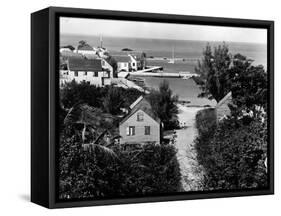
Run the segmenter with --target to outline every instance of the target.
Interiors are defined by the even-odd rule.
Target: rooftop
[[[157,122],[160,123],[160,119],[157,117],[153,111],[151,106],[149,102],[142,96],[140,96],[135,102],[130,105],[131,112],[130,110],[129,114],[119,123],[121,124],[125,122],[128,119],[135,113],[139,110],[142,110],[144,112]]]
[[[76,58],[70,57],[69,60],[69,70],[72,71],[93,71],[95,72],[102,71],[102,66],[101,59],[88,59]]]
[[[116,55],[112,56],[117,62],[131,62],[131,58],[127,55]]]
[[[61,51],[60,54],[62,57],[72,57],[83,58],[83,57],[80,53],[76,53],[71,51],[63,50],[65,51]]]
[[[79,50],[85,50],[88,51],[86,50],[92,51],[93,49],[94,48],[87,44],[84,45],[80,45],[76,48]]]

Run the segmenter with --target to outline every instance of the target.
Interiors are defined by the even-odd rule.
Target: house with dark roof
[[[120,144],[136,144],[151,143],[160,144],[160,124],[161,126],[160,120],[154,113],[150,104],[142,95],[130,106],[130,111],[119,124]]]
[[[135,58],[130,55],[113,55],[112,57],[116,60],[117,64],[117,71],[120,72],[126,72],[133,71],[137,70],[137,62]]]
[[[96,50],[91,46],[87,44],[83,44],[85,45],[79,45],[76,50],[76,52],[81,54],[84,55],[88,54],[92,55],[90,54],[94,55],[96,54]]]
[[[84,81],[88,82],[93,85],[99,86],[103,86],[104,84],[104,79],[109,78],[110,78],[110,71],[107,71],[103,69],[102,64],[102,59],[89,59],[73,57],[69,57],[67,63],[67,70],[65,71],[60,70],[60,75],[61,75],[60,79],[62,85],[65,82],[70,82],[74,80],[79,83]]]

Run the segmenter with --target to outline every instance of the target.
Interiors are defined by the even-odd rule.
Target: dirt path
[[[181,174],[182,178],[181,182],[183,191],[196,191],[202,189],[201,184],[203,177],[203,169],[198,163],[196,157],[196,151],[194,147],[194,140],[197,134],[197,130],[195,126],[195,116],[197,112],[203,108],[185,107],[181,105],[178,105],[179,111],[178,117],[181,125],[186,127],[183,129],[176,130],[177,134],[175,145],[178,151],[177,156],[180,166]]]

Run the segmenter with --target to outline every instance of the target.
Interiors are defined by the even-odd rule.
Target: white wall
[[[281,133],[277,133],[280,129],[281,112],[275,112],[276,124],[275,150],[276,160],[276,196],[263,196],[219,199],[187,201],[172,202],[145,204],[112,206],[53,210],[47,210],[29,202],[30,180],[30,13],[48,6],[61,6],[119,10],[140,11],[181,14],[260,19],[276,20],[276,53],[275,84],[281,83],[280,51],[281,26],[280,1],[274,0],[257,0],[253,1],[237,0],[233,1],[217,0],[203,0],[189,1],[185,0],[159,1],[143,0],[135,4],[131,4],[132,0],[115,0],[99,1],[85,0],[81,1],[61,0],[35,0],[23,1],[10,0],[2,2],[0,10],[1,22],[1,61],[2,81],[0,86],[1,90],[1,138],[0,165],[1,171],[0,186],[1,190],[0,201],[0,215],[26,215],[30,216],[45,215],[58,215],[62,216],[81,215],[97,215],[101,216],[110,215],[134,216],[153,215],[169,216],[200,215],[232,216],[243,215],[278,215],[277,211],[280,210],[280,169],[280,151]],[[281,110],[281,99],[276,94],[276,110]],[[281,92],[281,85],[276,85],[276,92]],[[17,48],[11,50],[11,46]]]

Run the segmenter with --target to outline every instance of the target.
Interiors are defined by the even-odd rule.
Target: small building
[[[131,71],[137,71],[138,69],[138,65],[137,58],[136,57],[132,55],[128,55],[131,59],[130,65]]]
[[[81,58],[82,60],[83,56],[82,54],[73,52],[69,50],[70,51],[66,50],[64,50],[60,52],[60,56],[65,60],[66,60],[70,57],[74,57]]]
[[[83,55],[85,59],[92,60],[97,59],[95,60],[100,59],[101,61],[102,67],[104,71],[106,71],[110,74],[109,77],[111,77],[111,78],[115,76],[113,74],[114,70],[113,72],[113,67],[108,63],[106,59],[100,57],[96,54],[85,54]]]
[[[130,106],[130,111],[126,117],[120,122],[119,127],[119,132],[121,137],[120,140],[120,144],[138,144],[151,143],[160,144],[160,119],[153,113],[152,108],[150,104],[146,99],[141,96]]]
[[[132,59],[134,57],[132,57],[128,55],[113,55],[115,56],[111,56],[116,60],[117,64],[117,71],[120,72],[128,72],[133,70],[132,65],[133,64]]]
[[[61,47],[60,49],[60,53],[63,52],[71,52],[73,51],[69,48],[65,47]]]
[[[229,109],[229,104],[233,103],[232,102],[232,94],[230,91],[225,97],[220,100],[217,104],[215,108],[216,112],[216,117],[218,122],[219,121],[227,117],[228,116],[230,116],[231,112],[230,107]]]
[[[78,58],[70,57],[68,60],[67,64],[68,64],[67,70],[61,70],[60,73],[60,81],[62,85],[65,82],[70,82],[74,80],[79,83],[84,81],[88,82],[93,85],[99,86],[103,86],[104,84],[104,79],[109,78],[110,78],[110,71],[105,71],[102,66],[102,59],[90,59]]]
[[[95,55],[96,54],[96,50],[93,50],[95,49],[91,46],[87,44],[83,44],[85,45],[79,45],[76,50],[76,52],[81,54],[84,55],[90,55],[88,54],[92,55],[91,54]]]

